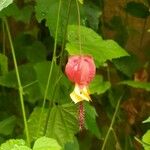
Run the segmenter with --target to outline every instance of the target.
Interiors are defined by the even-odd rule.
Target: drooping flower
[[[91,99],[89,95],[89,93],[88,86],[90,82],[91,82],[95,75],[96,69],[93,58],[90,56],[78,55],[74,55],[76,56],[70,56],[68,60],[68,62],[66,66],[65,71],[66,74],[70,81],[71,80],[74,84],[75,82],[75,86],[74,90],[70,95],[71,99],[76,103],[79,102],[83,100],[90,101]]]

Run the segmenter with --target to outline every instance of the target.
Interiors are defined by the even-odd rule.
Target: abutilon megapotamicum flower
[[[91,82],[95,75],[96,69],[93,58],[91,56],[79,55],[69,56],[68,63],[66,65],[65,72],[67,76],[75,85],[74,91],[70,94],[71,99],[76,103],[81,101],[83,100],[90,101],[91,99],[89,95],[88,86],[90,82]]]

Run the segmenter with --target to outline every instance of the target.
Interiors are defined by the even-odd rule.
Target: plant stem
[[[42,109],[40,115],[39,122],[39,126],[37,132],[37,137],[40,129],[41,123],[41,121],[42,117],[46,102],[46,98],[48,93],[49,86],[51,78],[54,65],[55,62],[56,64],[56,53],[57,45],[58,31],[60,17],[60,13],[62,0],[59,0],[58,12],[57,19],[56,29],[55,36],[54,48],[52,60],[50,67],[49,74],[48,73],[48,78],[45,91],[44,96],[43,104],[42,105]],[[55,101],[51,100],[51,104],[55,103],[53,102]]]
[[[5,31],[5,23],[3,19],[2,21],[2,25],[3,37],[3,54],[5,55],[6,50],[5,45],[6,36]]]
[[[78,15],[78,34],[79,44],[80,56],[82,54],[82,50],[81,37],[81,23],[80,14],[80,10],[78,0],[76,0],[77,11]]]
[[[116,106],[116,107],[112,120],[109,128],[106,135],[103,143],[102,148],[101,150],[104,150],[107,143],[108,138],[110,133],[113,128],[113,124],[114,125],[117,114],[117,113],[119,109],[120,103],[123,96],[124,95],[121,95]]]
[[[23,117],[25,129],[25,132],[27,140],[28,145],[30,146],[30,142],[29,135],[28,126],[26,117],[25,108],[23,94],[23,90],[20,77],[18,68],[17,64],[16,55],[15,57],[15,52],[13,44],[11,35],[8,23],[6,19],[5,18],[5,22],[7,33],[8,33],[8,37],[10,44],[12,54],[14,63],[15,70],[18,84],[19,89],[19,93],[21,105]]]

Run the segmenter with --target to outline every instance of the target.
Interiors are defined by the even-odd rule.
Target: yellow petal
[[[86,86],[81,89],[76,83],[74,90],[70,95],[71,99],[76,103],[77,103],[84,100],[89,101],[92,99],[90,98],[88,88]]]

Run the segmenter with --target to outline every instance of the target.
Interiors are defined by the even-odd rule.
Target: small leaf
[[[28,146],[27,148],[25,141],[21,139],[13,139],[9,140],[4,143],[0,146],[0,150],[31,150]]]
[[[147,91],[150,91],[150,83],[145,82],[141,82],[129,80],[125,81],[120,82],[120,84],[124,84],[130,86],[134,88],[139,88],[143,89]]]
[[[97,125],[96,120],[97,114],[95,108],[88,103],[86,102],[84,103],[85,113],[85,125],[88,130],[89,128],[89,132],[90,130],[92,134],[93,134],[98,138],[102,137],[101,136],[101,134]]]
[[[83,26],[81,26],[81,31],[80,33],[81,37],[81,41],[82,51],[80,52],[79,44],[80,46],[80,44],[78,36],[78,26],[74,25],[70,25],[68,29],[68,41],[69,41],[66,46],[66,50],[68,51],[70,55],[77,55],[81,53],[82,53],[85,55],[92,55],[94,58],[96,62],[97,66],[102,65],[106,60],[110,60],[121,57],[126,56],[128,56],[128,53],[115,42],[116,41],[110,40],[103,40],[102,37],[95,32],[91,29]]]
[[[143,123],[149,123],[150,121],[150,117],[147,118],[147,119],[142,122]]]
[[[12,3],[13,3],[13,0],[1,0],[0,3],[0,11],[5,8]]]
[[[16,117],[14,116],[12,116],[0,122],[0,134],[5,135],[11,135],[15,126],[16,121]]]
[[[144,135],[142,138],[143,146],[145,150],[150,150],[150,130],[148,130]]]
[[[74,134],[76,134],[79,128],[78,126],[77,115],[77,109],[75,105],[69,104],[64,104],[66,105],[59,106],[59,105],[52,108],[52,110],[51,110],[47,128],[46,135],[48,137],[58,139],[56,140],[60,143],[59,144],[63,145],[67,142],[69,142],[73,141]]]
[[[150,15],[149,8],[148,7],[144,5],[145,4],[140,2],[136,2],[130,1],[132,2],[127,3],[125,10],[130,14],[133,16],[140,18],[146,18]]]
[[[61,150],[61,146],[58,144],[56,140],[51,138],[46,137],[42,137],[38,139],[37,139],[34,144],[33,149],[34,150]]]
[[[89,87],[91,95],[92,94],[97,93],[98,94],[102,94],[106,92],[111,86],[110,82],[108,81],[103,81],[103,77],[99,75],[96,75],[96,76],[92,82],[91,83]]]

